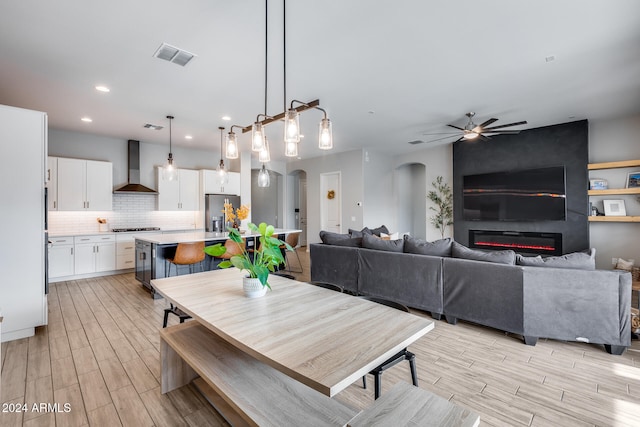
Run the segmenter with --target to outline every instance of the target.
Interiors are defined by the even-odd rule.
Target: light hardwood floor
[[[1,426],[206,426],[227,425],[191,385],[164,395],[160,393],[159,336],[165,300],[152,300],[131,273],[99,278],[63,282],[51,285],[49,299],[49,326],[38,328],[35,337],[3,343],[1,356],[3,360],[1,401],[3,410],[9,408],[4,404],[27,404],[27,412],[0,412]],[[416,353],[420,386],[480,414],[482,426],[571,426],[575,425],[640,426],[640,342],[636,341],[623,356],[610,356],[598,345],[540,340],[535,347],[525,346],[518,336],[462,322],[453,327],[444,321],[436,321],[436,328],[409,348]],[[359,381],[335,397],[355,408],[365,408],[373,402],[373,388],[363,390]],[[383,393],[400,380],[411,381],[408,368],[404,362],[383,374]],[[308,255],[302,247],[299,251],[305,272],[296,276],[306,282],[309,278]],[[50,403],[49,410],[33,411],[33,403]],[[50,412],[54,403],[59,403],[59,412]],[[294,257],[289,257],[295,269],[298,265]],[[64,412],[64,403],[69,403],[70,411]],[[170,324],[178,323],[175,316],[171,316]]]

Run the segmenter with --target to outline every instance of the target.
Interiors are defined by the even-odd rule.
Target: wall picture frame
[[[616,200],[603,200],[605,216],[626,216],[625,202],[621,198]]]
[[[637,172],[631,172],[627,174],[626,188],[640,188],[640,171],[635,171]]]

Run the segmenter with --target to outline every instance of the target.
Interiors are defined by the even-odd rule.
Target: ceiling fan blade
[[[502,130],[490,131],[486,130],[481,133],[486,134],[491,134],[495,135],[500,134],[517,134],[521,132],[520,130]]]
[[[433,140],[426,141],[424,142],[430,143],[439,141],[447,139],[448,139],[456,136],[453,135],[448,135],[450,136],[446,136],[438,138]]]
[[[455,131],[457,132],[450,132],[432,133],[422,133],[422,135],[457,135],[461,133],[459,132]]]
[[[464,128],[459,127],[454,125],[448,124],[447,126],[460,130],[464,131]]]
[[[492,118],[490,119],[489,119],[483,123],[477,126],[472,130],[476,131],[479,127],[480,130],[485,128],[485,127],[490,125],[499,119],[495,118]]]
[[[478,138],[484,141],[489,141],[490,139],[490,137],[488,136],[486,136],[482,134],[478,134]]]
[[[460,137],[458,140],[454,141],[454,143],[457,142],[463,141],[464,139],[464,137]]]
[[[527,124],[527,121],[520,121],[522,122],[518,122],[501,125],[492,127],[493,128],[488,128],[484,129],[484,133],[485,132],[497,129],[501,129],[507,127],[522,125]]]

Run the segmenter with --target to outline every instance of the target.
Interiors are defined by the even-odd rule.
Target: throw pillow
[[[362,247],[365,248],[393,252],[403,252],[404,243],[404,239],[390,240],[384,240],[373,235],[365,234],[362,239]]]
[[[405,242],[404,247],[404,252],[408,253],[425,255],[447,257],[451,257],[452,240],[449,238],[441,239],[433,242],[429,242],[425,240],[414,238],[406,234],[404,237]]]
[[[399,233],[397,232],[389,234],[382,232],[380,234],[380,238],[382,238],[384,240],[397,240],[399,237]]]
[[[513,250],[491,251],[483,251],[471,249],[454,241],[452,244],[452,256],[455,258],[459,258],[496,263],[511,265],[515,265],[516,254]]]
[[[351,237],[360,237],[360,239],[363,235],[364,234],[363,231],[356,230],[352,229],[349,229],[348,232]]]
[[[379,236],[383,233],[389,234],[389,231],[385,225],[381,225],[380,227],[372,229],[366,229],[372,234]],[[364,228],[363,231],[364,233]]]
[[[517,256],[517,264],[524,266],[531,266],[555,268],[565,268],[589,270],[595,270],[595,248],[593,248],[587,252],[578,252],[557,256],[544,257],[540,256],[530,257],[523,256],[519,254]]]
[[[361,247],[362,243],[362,237],[352,237],[348,234],[342,234],[330,232],[322,230],[319,234],[321,239],[324,244],[340,246]]]

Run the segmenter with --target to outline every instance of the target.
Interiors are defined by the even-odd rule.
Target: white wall
[[[393,173],[393,165],[388,154],[368,149],[363,151],[362,157],[363,165],[363,217],[362,221],[364,226],[371,228],[376,228],[382,225],[386,225],[390,232],[394,232],[399,231],[395,219],[395,214],[396,206],[393,202],[394,198]]]
[[[611,161],[630,160],[640,159],[640,144],[638,136],[640,132],[640,115],[599,121],[590,121],[589,126],[589,162],[594,163]],[[600,269],[612,269],[611,258],[635,259],[635,266],[640,265],[640,223],[590,223],[590,246],[597,248],[596,259],[596,266]],[[594,171],[590,173],[590,178],[603,178],[608,180],[610,188],[625,188],[627,173],[640,170],[636,168]],[[627,215],[633,215],[640,216],[640,204],[638,196],[615,196],[589,198],[602,212],[602,199],[624,199]]]
[[[308,224],[307,243],[313,243],[320,242],[319,236],[320,226],[320,198],[327,195],[320,195],[320,174],[323,173],[340,171],[342,179],[342,230],[346,233],[348,228],[359,229],[363,228],[363,208],[358,206],[356,202],[362,202],[364,198],[363,185],[363,173],[362,150],[355,150],[347,152],[326,155],[318,158],[298,160],[287,163],[287,171],[304,170],[307,175],[307,190]]]

